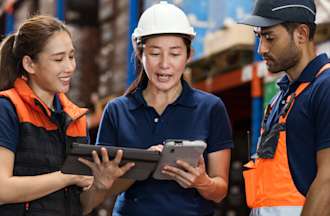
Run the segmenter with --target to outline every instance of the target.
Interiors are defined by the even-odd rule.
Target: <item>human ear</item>
[[[309,37],[310,31],[307,25],[303,24],[302,24],[298,26],[295,31],[298,42],[298,43],[302,44],[303,43],[307,43],[305,42],[309,41]]]
[[[34,74],[35,72],[35,64],[31,58],[30,56],[26,55],[22,58],[22,65],[26,72],[28,72],[30,74]]]
[[[189,55],[187,59],[187,63],[190,63],[192,61],[192,57],[194,56],[195,51],[191,46]]]

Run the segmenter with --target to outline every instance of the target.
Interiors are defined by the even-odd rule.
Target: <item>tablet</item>
[[[177,167],[176,160],[182,160],[187,162],[193,166],[196,167],[200,157],[203,153],[206,147],[206,142],[199,140],[194,141],[180,140],[166,140],[164,146],[162,153],[161,151],[161,156],[156,169],[153,174],[153,178],[161,180],[170,180],[171,178],[170,176],[166,175],[161,172],[165,165],[169,165]]]
[[[81,157],[91,161],[93,161],[91,154],[93,150],[97,151],[100,158],[100,151],[101,147],[107,148],[110,160],[114,158],[116,153],[119,149],[123,150],[123,157],[120,166],[128,162],[134,162],[135,166],[133,167],[126,173],[120,178],[123,178],[137,180],[143,180],[147,178],[151,175],[155,168],[160,157],[160,153],[153,151],[148,151],[143,149],[115,147],[111,146],[93,145],[85,144],[73,143],[71,147],[63,165],[61,171],[66,174],[87,175],[92,175],[90,168],[78,161],[78,158]]]

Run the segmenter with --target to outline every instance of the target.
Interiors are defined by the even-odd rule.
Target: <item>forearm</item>
[[[330,202],[330,179],[328,179],[320,180],[316,179],[310,188],[309,192],[308,192],[305,204],[302,212],[302,216],[318,215],[319,216],[326,216],[330,215],[330,210],[329,206]]]
[[[214,177],[212,178],[206,175],[204,181],[195,188],[198,190],[198,191],[205,199],[210,200],[211,200],[218,203],[219,202],[226,196],[228,188],[227,182],[222,179],[224,178],[218,177]]]
[[[14,203],[25,202],[37,199],[47,195],[60,189],[65,187],[70,184],[69,178],[65,176],[59,172],[55,172],[36,176],[13,176],[1,182],[0,199],[0,203],[4,204],[5,203]]]

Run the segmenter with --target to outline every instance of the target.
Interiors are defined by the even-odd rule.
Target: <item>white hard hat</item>
[[[170,4],[165,1],[161,1],[161,2],[152,6],[146,10],[144,12],[141,16],[139,20],[138,25],[135,29],[132,35],[132,40],[134,41],[142,37],[157,34],[165,34],[169,33],[180,34],[188,35],[192,40],[196,34],[193,28],[190,24],[187,17],[183,11],[179,8],[172,4]]]

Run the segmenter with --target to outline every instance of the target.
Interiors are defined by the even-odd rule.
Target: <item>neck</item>
[[[50,95],[46,93],[47,94],[36,94],[47,106],[50,109],[54,111],[54,108],[53,103],[55,95]]]
[[[302,50],[302,55],[298,63],[294,66],[286,71],[291,82],[292,81],[297,80],[305,68],[316,56],[315,45],[314,47],[313,42],[309,42],[306,47],[305,45]]]
[[[181,81],[178,85],[171,89],[167,91],[163,91],[156,88],[148,84],[147,88],[143,91],[143,95],[148,105],[154,108],[155,108],[158,113],[158,114],[162,114],[163,112],[169,104],[173,103],[178,98],[182,91],[182,86]]]
[[[53,106],[53,102],[54,100],[55,94],[51,94],[51,93],[42,89],[37,85],[33,82],[29,81],[29,85],[37,97],[48,107],[52,110],[54,110]]]

